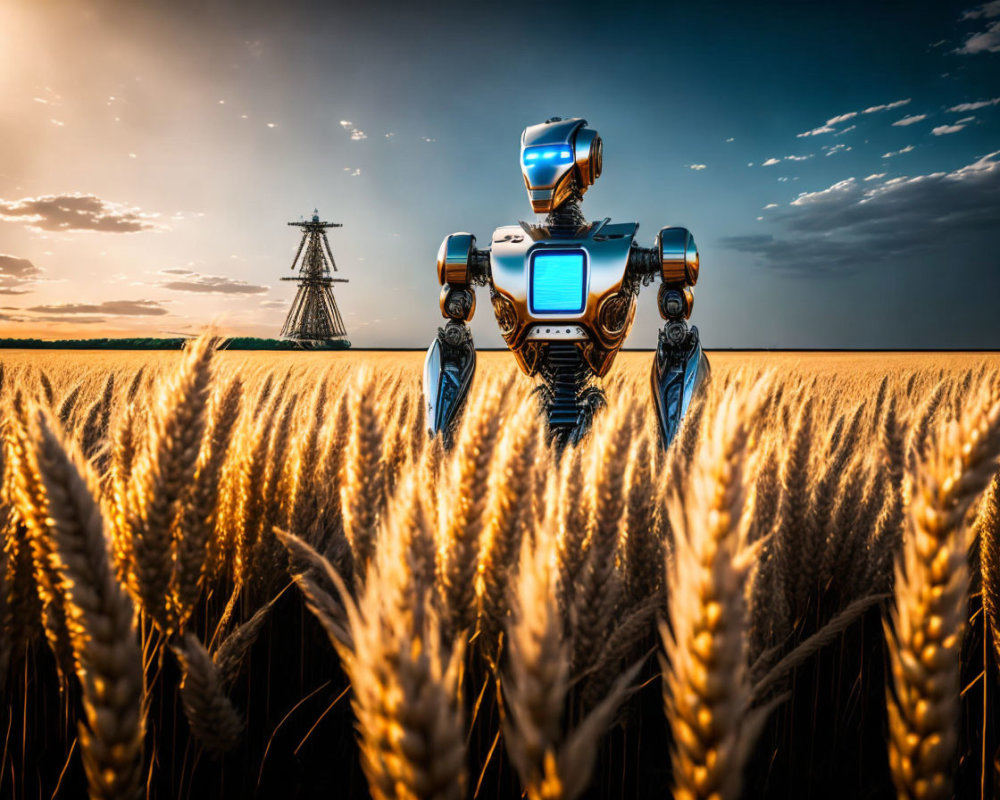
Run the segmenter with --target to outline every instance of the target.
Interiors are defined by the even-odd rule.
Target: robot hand
[[[709,363],[702,350],[697,327],[688,328],[686,320],[690,315],[693,305],[692,287],[698,279],[699,261],[696,245],[690,233],[685,228],[663,228],[657,236],[657,248],[662,280],[658,295],[659,311],[666,322],[659,334],[658,345],[652,368],[651,380],[662,444],[666,448],[674,438],[687,411],[694,393],[709,375]]]

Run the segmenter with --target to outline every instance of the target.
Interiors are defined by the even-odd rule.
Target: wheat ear
[[[960,656],[969,582],[967,563],[968,535],[964,519],[968,510],[993,476],[1000,447],[1000,402],[984,385],[967,400],[961,420],[951,420],[933,440],[928,453],[917,461],[916,473],[910,476],[912,487],[902,554],[897,557],[893,608],[886,629],[891,668],[891,681],[888,696],[890,769],[900,798],[950,798],[960,710]]]
[[[168,600],[174,565],[172,528],[178,513],[178,504],[194,478],[201,443],[215,341],[208,337],[201,337],[189,345],[179,370],[161,387],[151,426],[149,444],[132,473],[128,506],[129,515],[128,528],[131,533],[134,570],[133,590],[141,601],[143,610],[164,630],[171,631],[177,623],[174,610]]]
[[[190,632],[173,648],[182,669],[181,698],[191,731],[209,753],[217,755],[232,749],[238,742],[243,728],[243,722],[226,695],[218,669],[200,641]]]
[[[980,543],[980,568],[982,583],[982,596],[983,606],[992,641],[997,664],[1000,664],[1000,476],[996,476],[983,499],[976,523],[976,530]]]
[[[593,772],[598,744],[618,707],[628,694],[639,665],[635,665],[620,676],[606,696],[576,727],[564,735],[562,721],[569,689],[570,655],[563,639],[562,614],[558,607],[558,577],[553,537],[527,537],[522,541],[519,570],[511,592],[512,614],[508,621],[507,663],[501,677],[504,742],[529,800],[574,800],[586,790]]]
[[[53,543],[51,558],[59,579],[57,587],[63,597],[76,671],[81,686],[85,718],[79,725],[81,752],[92,798],[113,799],[135,798],[142,780],[144,723],[143,716],[144,691],[141,659],[131,600],[114,578],[100,510],[83,475],[88,471],[79,457],[69,457],[53,431],[53,423],[43,412],[35,412],[32,429],[38,473],[44,488],[47,527]]]
[[[697,448],[686,488],[674,491],[669,509],[675,534],[675,555],[668,568],[670,592],[669,626],[660,626],[665,655],[663,686],[665,708],[674,739],[672,758],[675,797],[733,800],[739,796],[743,763],[764,718],[761,713],[747,715],[752,696],[748,659],[744,586],[756,555],[745,543],[750,514],[744,506],[744,479],[748,458],[748,426],[760,401],[761,381],[748,390],[727,388]]]

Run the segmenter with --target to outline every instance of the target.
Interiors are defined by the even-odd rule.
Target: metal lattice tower
[[[305,342],[341,342],[348,344],[346,330],[332,291],[332,283],[349,281],[330,277],[330,271],[338,271],[327,238],[326,229],[343,225],[320,220],[316,210],[310,221],[286,223],[290,226],[303,227],[303,235],[291,267],[293,271],[302,256],[298,277],[286,277],[281,280],[298,282],[299,287],[287,318],[281,331],[282,337]]]

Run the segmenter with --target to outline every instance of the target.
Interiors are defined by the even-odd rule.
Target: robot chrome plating
[[[495,229],[489,248],[479,249],[471,233],[455,233],[444,239],[437,258],[441,314],[448,320],[431,344],[425,362],[423,384],[429,433],[448,436],[463,406],[475,370],[476,353],[468,323],[476,310],[475,286],[487,286],[502,336],[525,375],[541,377],[538,393],[552,438],[561,446],[578,441],[589,428],[593,413],[604,404],[604,394],[593,380],[607,374],[632,325],[639,288],[659,280],[658,304],[663,324],[651,373],[653,396],[663,446],[673,440],[694,393],[709,372],[696,327],[688,327],[700,262],[693,237],[686,228],[664,227],[656,235],[652,249],[638,246],[635,241],[637,222],[588,221],[579,208],[583,195],[602,173],[602,138],[581,119],[553,118],[522,131],[520,154],[522,173],[534,213],[547,216],[542,224],[525,223]]]

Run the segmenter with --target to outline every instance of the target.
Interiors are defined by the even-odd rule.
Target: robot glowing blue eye
[[[549,164],[565,164],[573,162],[573,155],[571,149],[561,146],[533,146],[525,149],[523,159],[527,166],[537,166],[537,162],[542,161]]]

